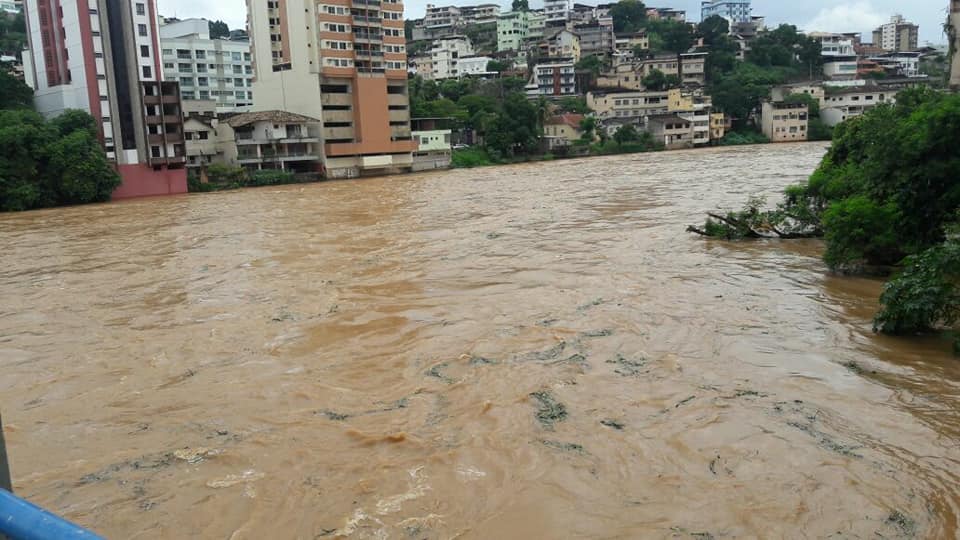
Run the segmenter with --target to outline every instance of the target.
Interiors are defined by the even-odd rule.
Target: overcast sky
[[[871,41],[870,31],[896,13],[902,13],[907,19],[920,25],[920,42],[946,43],[946,39],[942,31],[949,4],[949,0],[853,0],[842,2],[834,0],[753,0],[754,14],[766,16],[768,24],[791,23],[807,31],[864,32],[864,41]],[[242,28],[245,24],[245,0],[158,0],[160,13],[167,16],[221,19],[227,22],[231,28]],[[406,17],[412,18],[422,17],[426,3],[462,5],[482,3],[477,0],[406,0]],[[699,19],[700,0],[673,0],[653,1],[647,0],[646,5],[656,7],[672,7],[687,10],[689,20],[695,21]],[[531,0],[531,6],[535,8],[542,6],[542,0]],[[595,4],[597,0],[578,0],[582,3]],[[503,0],[501,4],[509,8],[510,0]]]

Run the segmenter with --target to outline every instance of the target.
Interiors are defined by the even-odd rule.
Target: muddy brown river
[[[0,216],[0,402],[17,493],[112,539],[185,538],[243,539],[820,538],[956,538],[960,529],[960,367],[945,338],[892,339],[870,331],[881,282],[828,274],[818,241],[719,242],[685,233],[707,210],[738,207],[753,193],[775,194],[811,173],[826,149],[822,143],[716,149],[591,159],[168,198]]]

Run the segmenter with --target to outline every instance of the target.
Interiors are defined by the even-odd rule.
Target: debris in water
[[[448,363],[442,363],[432,366],[426,373],[427,376],[436,378],[448,384],[456,382],[442,373],[442,370],[450,366]]]
[[[624,424],[615,420],[606,419],[599,422],[603,425],[619,431],[624,430],[625,426]]]
[[[629,359],[618,353],[615,358],[606,362],[609,364],[613,364],[617,366],[614,370],[615,373],[625,377],[635,377],[647,372],[642,369],[646,366],[646,360],[642,358],[638,360]]]
[[[581,336],[585,338],[597,338],[608,337],[613,335],[613,330],[607,329],[601,329],[603,330],[590,331],[582,333]]]
[[[912,519],[902,513],[898,510],[894,510],[887,518],[885,522],[889,526],[897,528],[903,535],[911,537],[916,535],[916,522]]]
[[[501,233],[491,232],[486,235],[486,238],[490,240],[494,240],[499,238],[503,236],[503,234]]]
[[[472,356],[471,354],[469,361],[470,365],[476,366],[477,365],[496,365],[500,363],[495,360],[477,356]]]
[[[196,464],[202,462],[206,458],[211,458],[223,453],[219,450],[212,450],[208,448],[201,447],[194,449],[182,449],[173,452],[173,457],[191,464]]]
[[[528,361],[541,362],[554,360],[558,357],[565,351],[567,344],[565,341],[560,341],[558,344],[547,350],[529,353],[522,357],[522,361]]]
[[[553,429],[555,423],[564,421],[568,415],[565,405],[556,401],[552,394],[547,391],[538,391],[529,395],[539,402],[539,407],[536,413],[536,417],[543,426],[548,429]]]
[[[344,414],[329,410],[318,411],[317,414],[321,414],[325,416],[332,421],[340,421],[340,422],[348,420],[351,416],[348,414]]]
[[[222,478],[210,480],[206,484],[209,488],[219,489],[231,487],[240,484],[245,484],[257,481],[265,477],[264,473],[253,470],[248,470],[238,475],[228,475]]]
[[[557,319],[551,318],[547,318],[549,319],[545,319],[538,322],[537,325],[541,327],[550,327],[560,321]]]
[[[674,408],[678,408],[690,402],[696,398],[695,394],[683,400],[676,404]]]
[[[598,298],[588,303],[580,306],[576,309],[582,312],[590,309],[590,308],[602,305],[606,301],[602,298]]]
[[[558,441],[546,440],[540,440],[541,444],[560,451],[583,455],[587,453],[582,445],[574,443],[566,443]]]
[[[768,394],[759,392],[752,390],[737,390],[734,397],[738,398],[745,397],[768,397]]]
[[[389,497],[377,502],[377,513],[380,515],[399,512],[404,502],[417,499],[424,496],[430,488],[422,474],[423,467],[418,467],[407,472],[411,478],[411,482],[409,490],[405,493]]]

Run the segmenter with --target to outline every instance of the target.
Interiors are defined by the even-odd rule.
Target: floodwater
[[[828,274],[818,241],[719,242],[685,233],[707,210],[738,207],[753,193],[770,195],[810,174],[825,151],[823,143],[701,150],[580,160],[168,198],[0,216],[0,404],[18,493],[110,538],[396,538],[956,538],[960,529],[960,366],[943,338],[900,340],[875,336],[870,329],[881,282]]]

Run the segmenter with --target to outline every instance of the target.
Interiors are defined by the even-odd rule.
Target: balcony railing
[[[356,23],[382,24],[382,18],[380,17],[362,16],[358,15],[354,15],[352,20]]]

